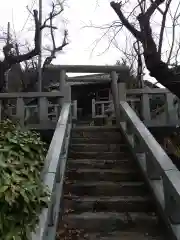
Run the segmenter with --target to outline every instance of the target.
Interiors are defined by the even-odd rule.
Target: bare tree
[[[55,30],[57,30],[57,28],[53,26],[53,19],[57,16],[61,14],[64,10],[63,3],[62,4],[59,0],[58,3],[54,4],[56,3],[52,2],[52,9],[50,13],[49,12],[49,16],[45,21],[45,22],[49,21],[50,33],[52,43],[50,47],[49,46],[44,48],[45,50],[49,52],[49,56],[46,57],[43,64],[43,71],[44,71],[46,66],[50,64],[55,57],[56,59],[56,54],[61,51],[62,51],[65,46],[68,45],[68,32],[66,28],[64,31],[64,33],[62,42],[57,46],[56,43],[54,33]],[[58,8],[58,10],[55,9]]]
[[[51,10],[48,15],[44,20],[41,26],[40,25],[38,17],[38,13],[37,9],[32,12],[28,9],[30,15],[32,15],[35,23],[35,28],[34,47],[31,51],[31,44],[27,42],[23,48],[28,52],[24,54],[20,54],[22,45],[20,41],[15,37],[10,34],[10,27],[8,27],[8,33],[4,32],[4,34],[0,37],[5,40],[5,45],[3,48],[4,60],[0,62],[0,91],[2,91],[5,86],[5,74],[13,65],[22,63],[19,68],[20,72],[19,73],[22,84],[21,91],[27,91],[33,87],[37,81],[37,71],[38,73],[37,64],[37,56],[40,52],[40,47],[39,42],[40,32],[46,28],[49,32],[52,46],[44,47],[43,46],[43,50],[48,51],[48,56],[47,54],[42,65],[43,67],[43,71],[45,71],[45,66],[51,63],[54,58],[55,58],[57,53],[63,50],[63,49],[68,43],[68,34],[67,30],[64,30],[63,39],[61,43],[56,47],[55,32],[59,29],[53,24],[53,20],[58,16],[64,11],[63,1],[56,0],[52,0],[51,5]],[[27,81],[26,74],[29,69],[33,70],[34,74],[30,82]]]
[[[132,8],[132,10],[128,15],[125,10],[125,6],[129,1],[125,1],[124,5],[122,2],[111,2],[111,6],[119,18],[122,25],[132,34],[136,41],[140,43],[143,50],[143,55],[145,64],[151,76],[153,77],[160,83],[166,87],[172,92],[180,98],[180,75],[177,73],[179,61],[178,54],[179,54],[180,42],[178,41],[180,37],[177,38],[175,34],[176,32],[176,27],[179,26],[179,22],[180,12],[179,13],[180,4],[172,0],[150,0],[150,4],[148,0],[137,0],[136,6]],[[169,22],[172,22],[171,31],[171,39],[172,40],[168,41],[169,47],[168,55],[163,60],[163,55],[162,51],[163,47],[163,42],[165,42],[165,33]],[[159,33],[155,35],[155,31],[153,32],[152,28],[152,24],[153,20],[152,16],[157,13],[160,14],[162,21],[161,19],[160,29]],[[177,4],[173,14],[170,7],[175,5]],[[160,9],[162,4],[164,6],[164,10]],[[130,15],[132,20],[130,22]],[[137,8],[139,11],[138,13]]]
[[[53,59],[55,59],[57,54],[61,52],[62,52],[63,48],[69,44],[68,39],[68,33],[67,29],[64,29],[61,38],[55,36],[55,32],[59,32],[60,30],[54,23],[53,21],[64,12],[64,1],[52,1],[51,4],[51,10],[48,14],[47,18],[45,18],[45,19],[42,26],[48,28],[49,32],[49,37],[50,45],[41,47],[44,53],[45,53],[43,58],[42,69],[42,74],[45,74],[46,68],[46,66],[52,63]],[[34,70],[34,74],[31,80],[28,84],[25,84],[26,87],[22,91],[27,91],[33,87],[37,82],[38,77],[37,73],[38,73],[37,65],[37,60],[35,57],[33,60],[32,58],[28,65],[26,61],[26,69],[25,74],[27,70],[32,69]]]
[[[142,49],[139,42],[135,39],[132,39],[132,38],[128,32],[123,30],[123,24],[118,20],[113,21],[113,22],[99,26],[92,23],[93,22],[83,27],[86,28],[91,28],[96,29],[101,32],[100,37],[95,40],[92,44],[93,46],[91,54],[94,52],[98,45],[100,45],[101,41],[105,38],[108,39],[107,44],[99,55],[101,55],[108,51],[112,45],[120,52],[120,65],[122,64],[129,68],[130,71],[133,72],[134,79],[133,80],[136,87],[142,87],[143,85],[143,80],[142,82],[145,67],[144,66],[144,62],[142,56]],[[123,37],[123,43],[118,41],[120,40],[119,39],[122,35]],[[132,86],[132,82],[127,85]],[[136,76],[136,81],[135,79]]]
[[[28,52],[24,54],[14,55],[12,50],[13,50],[14,47],[13,44],[8,41],[7,42],[5,46],[3,48],[4,60],[2,61],[0,61],[0,91],[2,91],[5,83],[5,75],[6,71],[10,69],[12,66],[13,65],[30,59],[35,56],[39,54],[40,50],[39,39],[40,35],[41,27],[39,23],[38,15],[38,11],[34,9],[33,14],[35,24],[35,28],[34,45],[34,49],[33,49]]]

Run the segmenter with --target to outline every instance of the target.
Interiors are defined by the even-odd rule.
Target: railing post
[[[169,218],[171,223],[174,224],[180,224],[180,199],[179,192],[176,191],[179,190],[179,185],[180,177],[179,170],[175,169],[173,170],[172,170],[164,172],[162,179],[163,179],[164,195],[164,209],[166,214]]]
[[[77,120],[77,100],[74,100],[72,104],[72,115],[73,119]]]
[[[104,118],[105,112],[104,103],[103,105],[102,103],[102,106],[101,113]]]
[[[0,122],[2,119],[2,100],[0,100]]]
[[[135,145],[135,138],[133,132],[132,126],[130,125],[128,121],[126,123],[126,131],[127,137],[129,141],[131,146],[134,147]]]
[[[127,97],[126,94],[127,96],[126,91],[126,83],[127,82],[123,81],[123,79],[118,78],[118,91],[119,99],[119,103],[120,105],[120,101],[124,101],[128,100],[125,98]],[[122,113],[121,115],[121,110],[120,113],[120,119],[121,123],[124,122],[124,127],[126,123],[124,121]]]
[[[126,83],[124,82],[120,79],[118,79],[118,87],[119,101],[126,101]]]
[[[65,84],[66,78],[66,72],[63,68],[60,72],[60,77],[59,86],[59,90],[63,95],[64,93]],[[59,98],[58,102],[59,106],[58,117],[59,117],[61,110],[62,107],[64,102],[64,96],[63,98]]]
[[[118,87],[117,83],[118,77],[116,72],[114,71],[112,71],[111,74],[111,84],[112,94],[114,106],[116,117],[116,122],[118,126],[120,123],[120,105],[119,107],[120,103],[119,98]]]
[[[158,164],[151,159],[153,159],[149,151],[148,153],[147,151],[146,156],[146,162],[147,170],[147,174],[150,180],[161,180],[161,174],[157,165]]]
[[[95,99],[92,99],[92,118],[95,118],[95,113],[96,115],[95,110]]]
[[[177,100],[177,110],[176,108],[177,113],[178,123],[180,119],[180,99],[178,97]]]
[[[48,101],[46,97],[41,97],[37,100],[39,101],[38,107],[39,105],[38,113],[39,111],[39,123],[43,125],[47,123],[48,119]]]
[[[60,79],[59,88],[60,92],[65,96],[59,100],[60,109],[61,109],[63,105],[66,102],[71,103],[71,88],[70,83],[69,85],[66,81],[66,72],[63,68],[60,72]],[[60,113],[61,110],[59,111],[59,115]]]
[[[63,92],[64,96],[63,102],[71,103],[71,86],[69,84],[65,84]]]
[[[59,90],[62,91],[65,85],[66,77],[66,72],[63,68],[60,72],[60,79],[59,86]]]
[[[145,172],[147,171],[146,155],[143,145],[142,139],[138,138],[136,134],[134,136],[134,150],[139,161],[139,163]]]
[[[24,105],[24,99],[19,97],[18,99],[17,97],[17,101],[16,105],[17,103],[16,108],[16,116],[19,120],[21,126],[24,126],[25,110]]]
[[[177,112],[174,105],[174,95],[171,93],[167,93],[166,96],[166,112],[167,120],[166,118],[167,122],[165,123],[170,124],[177,123],[178,121]]]
[[[151,120],[150,105],[150,103],[149,94],[144,93],[143,95],[142,93],[142,103],[141,101],[142,105],[142,112],[143,122],[145,122],[145,125],[149,123]]]
[[[60,72],[60,78],[59,87],[59,91],[63,93],[61,94],[64,94],[64,90],[66,78],[66,72],[63,68]],[[60,99],[60,101],[61,107],[64,101],[64,99]]]

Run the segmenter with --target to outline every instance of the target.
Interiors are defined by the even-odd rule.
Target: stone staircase
[[[66,178],[64,184],[64,197],[61,209],[62,209],[60,222],[57,234],[57,239],[86,239],[97,240],[95,239],[112,240],[120,239],[127,240],[172,240],[165,231],[166,228],[156,214],[156,208],[154,202],[141,174],[138,169],[119,130],[115,127],[82,127],[78,126],[72,130],[72,134],[66,171]]]

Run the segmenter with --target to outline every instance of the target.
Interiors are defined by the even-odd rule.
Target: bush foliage
[[[41,172],[44,163],[46,152],[46,146],[41,140],[39,134],[29,131],[23,131],[15,124],[8,120],[0,123],[0,240],[28,240],[33,230],[34,232],[37,222],[38,224],[38,217],[43,207],[47,204],[48,198],[48,192],[41,180]]]

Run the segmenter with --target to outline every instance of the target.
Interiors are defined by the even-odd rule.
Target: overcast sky
[[[64,12],[64,18],[67,19],[67,26],[69,33],[70,44],[66,48],[63,54],[59,54],[57,58],[53,63],[60,64],[83,64],[102,65],[106,64],[111,65],[115,64],[117,59],[118,61],[121,57],[121,53],[116,49],[112,47],[102,55],[98,55],[105,50],[108,45],[108,38],[103,38],[100,43],[92,54],[93,42],[99,38],[103,33],[98,29],[86,28],[82,28],[91,22],[99,26],[118,19],[116,15],[110,6],[110,0],[68,0],[68,6]],[[27,5],[31,5],[32,0],[5,0],[1,6],[0,11],[0,20],[1,26],[6,27],[9,20],[12,23],[10,27],[15,29],[18,36],[23,37],[24,31],[21,32],[28,15],[26,8]],[[118,41],[122,47],[126,40],[121,35],[118,40]],[[43,0],[45,6],[47,6],[47,2],[51,0]],[[32,36],[33,38],[33,31]]]
[[[92,43],[100,36],[101,32],[97,30],[89,29],[85,29],[82,27],[86,25],[92,21],[97,25],[109,22],[116,19],[116,15],[110,7],[108,0],[98,0],[100,6],[99,8],[97,4],[97,0],[68,0],[68,6],[64,12],[64,16],[68,21],[68,29],[69,33],[70,43],[68,47],[66,47],[65,54],[59,55],[54,62],[58,63],[69,64],[114,64],[119,58],[120,53],[116,50],[112,48],[107,52],[101,56],[97,56],[99,52],[102,52],[106,47],[108,43],[107,39],[102,40],[101,44],[97,48],[93,55],[91,55]],[[12,17],[13,19],[14,25],[17,32],[22,28],[26,19],[28,14],[26,8],[29,3],[30,7],[31,0],[8,0],[4,1],[2,6],[1,4],[0,13],[0,20],[1,26],[6,26],[8,21],[12,22]],[[45,6],[48,0],[44,0]]]

